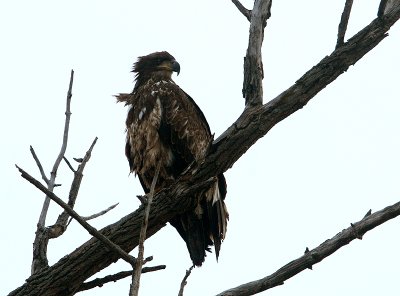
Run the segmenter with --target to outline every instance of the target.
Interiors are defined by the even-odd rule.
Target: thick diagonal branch
[[[222,173],[231,167],[255,142],[266,134],[272,127],[292,114],[305,106],[314,96],[346,71],[366,54],[381,42],[387,36],[387,32],[392,25],[400,18],[400,3],[381,19],[376,19],[350,39],[342,46],[324,58],[296,81],[296,83],[269,102],[259,107],[247,108],[233,124],[218,138],[214,142],[214,153],[210,154],[203,165],[207,169],[200,172],[205,178],[210,176],[205,172]]]
[[[307,252],[302,256],[290,262],[272,274],[259,280],[253,281],[225,291],[216,296],[246,296],[253,295],[282,284],[287,280],[304,270],[321,261],[355,239],[361,239],[364,234],[385,222],[400,215],[400,202],[399,202],[370,215],[366,216],[358,222],[353,224],[330,239],[327,240],[312,250]]]
[[[227,170],[259,139],[263,136],[275,125],[306,105],[315,95],[360,59],[386,37],[386,33],[389,29],[400,17],[400,4],[395,6],[383,17],[375,20],[333,53],[322,60],[299,79],[296,83],[270,102],[260,107],[247,108],[234,124],[215,141],[210,153],[201,167],[190,171],[190,178],[183,178],[173,186],[156,194],[151,208],[147,233],[147,237],[151,236],[163,227],[165,223],[181,211],[185,211],[196,206],[190,195],[200,188],[205,188],[213,182],[209,178]],[[91,239],[73,252],[63,258],[53,266],[29,278],[25,284],[9,295],[38,295],[42,291],[48,291],[48,295],[71,295],[87,278],[119,259],[95,239]],[[141,222],[143,218],[143,205],[138,210],[128,215],[117,222],[99,231],[127,252],[137,246]],[[78,269],[82,271],[80,273],[72,272]],[[381,223],[386,221],[384,217]]]

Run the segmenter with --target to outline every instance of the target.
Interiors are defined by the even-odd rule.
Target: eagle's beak
[[[172,63],[172,69],[175,73],[176,71],[178,76],[180,72],[180,64],[176,61],[174,60]]]

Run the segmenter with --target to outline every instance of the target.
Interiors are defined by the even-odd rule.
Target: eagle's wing
[[[149,192],[157,162],[161,160],[161,168],[158,178],[156,188],[162,188],[168,185],[169,180],[174,180],[194,161],[199,162],[206,156],[213,138],[208,124],[202,112],[191,97],[182,90],[173,81],[160,81],[153,83],[149,83],[138,89],[129,97],[119,99],[128,101],[131,107],[129,111],[126,123],[127,127],[127,135],[126,152],[132,172],[136,172],[145,191]],[[195,209],[176,216],[170,222],[175,227],[186,243],[192,260],[195,265],[201,265],[205,257],[205,252],[213,244],[218,258],[220,246],[225,234],[228,216],[223,200],[226,194],[226,184],[222,174],[218,176],[218,181],[208,189],[197,193],[198,204]]]
[[[162,114],[160,132],[160,138],[169,145],[175,156],[174,168],[177,168],[177,172],[180,173],[193,161],[199,161],[205,157],[210,146],[213,138],[208,124],[203,113],[191,97],[176,85],[172,83],[166,86],[165,96],[160,97],[162,104]],[[186,242],[193,262],[197,265],[201,265],[204,260],[206,250],[209,250],[209,246],[214,244],[217,258],[218,258],[221,242],[225,236],[228,214],[225,205],[223,201],[226,194],[226,185],[224,175],[220,174],[216,183],[207,191],[199,194],[199,204],[194,212],[188,212],[174,218],[170,223],[175,227]]]
[[[162,140],[170,146],[174,154],[178,155],[184,163],[182,165],[186,166],[194,160],[199,161],[205,156],[211,143],[212,139],[209,126],[203,113],[191,97],[183,91],[175,84],[171,82],[164,86],[164,90],[160,94],[162,109],[162,114],[160,130],[159,134]],[[177,169],[184,169],[180,167]]]

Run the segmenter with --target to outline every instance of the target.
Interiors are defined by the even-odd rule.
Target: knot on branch
[[[66,226],[58,223],[55,224],[49,227],[47,227],[48,234],[48,238],[51,239],[52,239],[56,238],[60,236],[65,232],[66,228]]]

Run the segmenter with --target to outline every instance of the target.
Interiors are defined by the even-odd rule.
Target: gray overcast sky
[[[34,147],[46,171],[50,171],[61,144],[66,94],[70,69],[76,70],[73,93],[70,135],[67,158],[82,157],[96,135],[99,139],[87,168],[75,210],[84,215],[91,215],[119,201],[119,206],[105,216],[91,222],[96,228],[102,228],[136,209],[139,203],[134,196],[142,193],[141,187],[129,170],[124,154],[126,107],[115,103],[114,94],[132,91],[133,85],[132,64],[138,56],[161,50],[168,50],[181,63],[181,75],[174,79],[202,108],[217,137],[240,115],[244,105],[241,95],[243,58],[248,41],[248,23],[230,1],[154,1],[145,1],[4,1],[0,3],[1,52],[0,57],[0,92],[3,103],[1,121],[2,151],[0,155],[2,215],[1,245],[3,277],[0,294],[4,295],[22,284],[29,275],[35,227],[43,201],[43,195],[20,177],[15,168],[15,163],[41,179],[29,152],[29,144]],[[383,42],[318,95],[304,108],[280,123],[250,149],[226,174],[228,185],[227,205],[230,213],[227,237],[222,246],[219,263],[211,253],[202,268],[196,268],[189,279],[185,295],[212,295],[240,284],[266,276],[290,261],[302,255],[306,247],[313,248],[359,219],[370,209],[376,211],[399,200],[400,152],[398,71],[399,67],[400,28],[397,23]],[[344,1],[274,1],[263,48],[265,102],[273,98],[291,85],[306,71],[334,49],[338,24]],[[400,226],[398,219],[366,234],[362,241],[355,241],[319,264],[264,294],[275,295],[398,295],[399,234]],[[190,266],[190,259],[184,243],[174,229],[168,225],[145,243],[145,254],[155,258],[151,265],[166,264],[167,270],[142,275],[141,295],[176,295],[185,270]],[[73,221],[66,234],[49,244],[49,259],[51,265],[87,240],[90,235]],[[380,1],[355,1],[346,38],[351,36],[374,19]],[[130,278],[80,295],[128,295]],[[71,173],[63,163],[56,180],[64,185],[55,192],[65,198],[72,179]],[[125,262],[118,262],[96,277],[128,269]],[[53,223],[61,210],[52,204],[47,223]],[[251,8],[252,1],[242,3]]]

